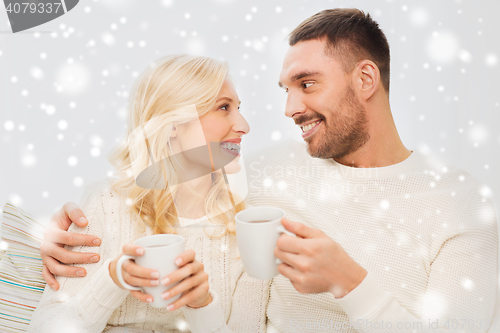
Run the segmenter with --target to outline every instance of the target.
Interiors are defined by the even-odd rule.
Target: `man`
[[[279,265],[280,275],[272,280],[267,313],[269,332],[380,332],[448,332],[452,328],[460,327],[468,332],[487,332],[495,305],[498,277],[498,242],[496,218],[491,201],[481,195],[481,185],[466,172],[406,148],[401,141],[392,118],[389,102],[389,47],[385,36],[371,17],[355,9],[336,9],[323,11],[302,22],[290,35],[290,48],[284,59],[279,84],[288,94],[285,114],[302,128],[305,144],[288,142],[268,149],[247,160],[250,180],[248,202],[253,205],[268,205],[283,208],[288,215],[281,223],[298,237],[281,235],[274,253],[283,263]],[[80,269],[56,263],[88,263],[92,254],[71,253],[52,243],[43,241],[44,280],[58,288],[52,274],[75,276]],[[66,233],[70,220],[83,226],[83,213],[73,204],[67,204],[54,218],[60,230],[47,232],[56,243],[74,245],[93,245],[93,237]]]

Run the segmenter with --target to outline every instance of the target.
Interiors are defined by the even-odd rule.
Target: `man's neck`
[[[360,148],[354,152],[347,155],[341,158],[335,158],[335,161],[341,164],[352,167],[363,167],[368,168],[389,166],[403,161],[411,155],[411,151],[405,147],[400,138],[394,123],[392,116],[390,112],[385,114],[385,120],[381,115],[377,120],[377,124],[373,124],[369,132],[370,136],[369,140]]]

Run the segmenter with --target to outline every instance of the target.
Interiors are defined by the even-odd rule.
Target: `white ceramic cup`
[[[180,254],[184,252],[184,237],[172,234],[159,234],[157,235],[147,236],[136,240],[133,243],[144,248],[144,254],[141,256],[135,256],[123,255],[118,261],[116,267],[117,277],[119,281],[126,289],[133,290],[140,290],[154,297],[153,301],[150,305],[157,308],[163,308],[177,300],[182,295],[180,294],[164,301],[160,296],[165,292],[180,282],[165,286],[161,284],[161,280],[166,276],[178,269],[174,261]],[[122,274],[122,268],[123,262],[128,259],[133,259],[137,265],[146,268],[153,269],[159,272],[160,276],[160,286],[142,287],[131,286],[124,281]]]
[[[281,209],[273,207],[253,207],[237,213],[235,217],[237,241],[240,254],[243,264],[249,276],[263,280],[268,280],[278,275],[278,264],[282,262],[274,256],[274,251],[277,245],[277,241],[282,232],[294,236],[294,234],[284,229],[281,223],[281,218],[285,217],[285,212]],[[254,222],[256,221],[269,221],[267,222]]]

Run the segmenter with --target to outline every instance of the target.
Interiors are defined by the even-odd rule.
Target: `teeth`
[[[234,151],[238,153],[239,153],[240,149],[240,145],[235,143],[227,142],[222,142],[220,145],[225,149]]]
[[[309,131],[310,130],[320,122],[321,121],[317,121],[315,122],[302,127],[302,131],[305,132]]]

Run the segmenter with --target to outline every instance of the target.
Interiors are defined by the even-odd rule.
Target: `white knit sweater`
[[[165,309],[158,309],[138,300],[115,284],[109,274],[109,263],[120,254],[124,244],[131,243],[136,239],[152,234],[152,229],[147,227],[145,232],[141,233],[135,229],[124,198],[111,189],[107,180],[88,186],[80,204],[89,221],[87,227],[81,228],[72,224],[69,231],[98,236],[102,241],[101,247],[74,246],[65,248],[79,252],[98,252],[101,258],[97,264],[75,264],[86,269],[87,275],[82,278],[56,277],[61,289],[56,292],[46,286],[40,303],[33,315],[28,332],[44,333],[73,332],[143,332],[143,330],[161,332],[184,332],[188,331],[205,333],[212,332],[265,332],[265,307],[267,300],[269,283],[250,278],[244,271],[238,254],[234,236],[227,236],[220,238],[212,238],[208,236],[213,230],[198,223],[177,228],[176,232],[185,238],[185,249],[193,249],[196,254],[196,259],[203,263],[205,271],[209,274],[209,283],[213,300],[207,307],[196,309],[185,307],[172,312]],[[116,327],[123,326],[129,328],[125,330]]]
[[[141,236],[134,235],[124,201],[108,190],[91,191],[90,198],[83,201],[84,210],[90,221],[89,226],[79,231],[100,236],[104,243],[100,248],[101,262],[84,266],[89,274],[84,278],[58,278],[62,291],[54,292],[47,286],[40,307],[35,311],[30,332],[57,332],[57,328],[86,327],[85,332],[98,332],[118,325],[153,330],[173,332],[185,328],[184,315],[192,331],[207,332],[262,332],[265,328],[264,312],[267,304],[267,332],[414,332],[451,332],[445,328],[461,327],[456,332],[486,332],[491,320],[495,303],[498,277],[498,232],[494,208],[483,187],[466,172],[416,152],[399,164],[381,168],[349,168],[333,161],[312,158],[307,154],[305,144],[287,141],[246,159],[249,192],[248,203],[257,206],[275,206],[283,208],[289,218],[320,229],[341,245],[348,254],[369,272],[362,283],[341,299],[336,299],[330,294],[299,294],[284,276],[273,278],[269,296],[268,284],[248,277],[242,270],[240,261],[233,261],[234,243],[227,237],[221,240],[207,238],[199,229],[181,228],[178,233],[187,237],[186,248],[194,248],[209,275],[214,301],[203,309],[182,309],[172,313],[154,308],[138,301],[112,282],[107,269],[110,261],[119,254],[122,246]],[[97,248],[75,247],[75,251],[94,252]],[[220,248],[229,249],[222,255]]]
[[[342,246],[347,253],[369,272],[362,283],[341,299],[335,299],[331,293],[301,294],[295,290],[289,280],[280,275],[272,280],[267,315],[269,332],[414,332],[449,332],[451,328],[460,328],[453,332],[486,332],[493,314],[498,282],[498,232],[494,208],[486,190],[467,172],[415,151],[405,161],[391,166],[378,168],[351,168],[329,160],[312,158],[307,154],[305,143],[287,141],[283,144],[271,147],[246,160],[249,188],[248,203],[255,206],[276,206],[284,209],[288,218],[322,230]],[[500,323],[492,322],[497,326],[489,332],[500,332]]]

